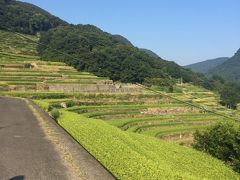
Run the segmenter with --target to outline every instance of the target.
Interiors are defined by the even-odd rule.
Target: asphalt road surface
[[[18,99],[8,98],[0,98],[0,180],[10,179],[17,180],[21,180],[34,179],[38,180],[73,179],[74,176],[70,169],[66,166],[51,140],[47,139],[37,120],[24,101]],[[86,179],[114,179],[101,165],[65,132],[58,125],[53,123],[50,117],[49,121],[55,129],[61,136],[62,142],[69,146],[74,157],[79,160],[78,163],[86,175]],[[44,118],[47,118],[46,114]]]

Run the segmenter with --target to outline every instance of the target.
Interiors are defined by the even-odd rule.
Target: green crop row
[[[169,134],[176,132],[179,132],[194,131],[202,129],[205,129],[209,127],[211,125],[207,124],[209,125],[203,125],[187,126],[180,126],[171,128],[159,129],[152,129],[154,130],[144,131],[140,133],[146,135],[147,135],[155,137],[159,137],[164,134],[164,135]]]
[[[69,108],[69,110],[74,111],[74,110],[87,109],[123,109],[127,108],[130,109],[135,109],[140,108],[138,109],[146,108],[163,107],[179,107],[183,104],[153,104],[155,105],[149,104],[151,105],[143,104],[139,104],[135,105],[133,104],[131,105],[120,104],[116,105],[108,105],[92,106],[76,106]]]
[[[24,82],[24,81],[17,82],[19,81],[13,82],[15,81],[10,81],[8,82],[4,82],[7,83],[9,85],[33,85],[31,86],[36,85],[36,83],[27,81]]]
[[[26,78],[22,78],[16,79],[15,77],[11,78],[6,78],[0,77],[0,81],[8,83],[16,82],[20,83],[29,82],[33,82],[38,83],[36,82],[41,82],[45,79],[36,79],[28,78],[30,79]]]
[[[129,129],[129,131],[138,132],[136,133],[141,133],[146,131],[150,131],[152,130],[159,129],[161,132],[164,129],[168,129],[170,130],[181,127],[191,127],[196,126],[196,122],[198,122],[201,124],[197,124],[197,126],[208,125],[214,122],[215,120],[210,119],[208,120],[199,119],[191,120],[192,119],[180,122],[155,122],[157,123],[151,122],[153,124],[150,124],[140,125],[132,129]]]
[[[108,121],[109,124],[122,128],[124,128],[126,126],[131,126],[132,123],[136,123],[144,121],[152,121],[160,119],[166,119],[187,118],[185,119],[192,118],[211,118],[216,116],[216,115],[208,113],[185,113],[181,114],[171,115],[160,116],[146,117],[138,118],[116,119],[112,119]]]
[[[51,84],[96,84],[96,82],[86,81],[72,81],[74,82],[70,81],[46,81],[46,83]]]
[[[103,116],[112,115],[116,115],[129,114],[133,115],[134,114],[138,114],[140,113],[139,110],[132,110],[130,111],[114,111],[110,112],[112,111],[108,112],[97,112],[87,113],[83,113],[84,116],[89,118]],[[82,114],[81,112],[80,114]]]
[[[125,125],[121,127],[121,129],[131,131],[136,132],[139,130],[143,130],[141,129],[147,128],[159,126],[165,126],[161,123],[169,123],[164,125],[168,126],[166,125],[179,125],[183,124],[187,122],[201,122],[212,121],[216,121],[221,120],[217,117],[207,118],[208,117],[202,118],[184,118],[184,120],[179,120],[178,118],[166,117],[161,117],[152,121],[150,117],[149,119],[130,123],[126,123]]]
[[[0,52],[0,56],[6,57],[10,58],[8,57],[19,59],[20,58],[29,59],[33,59],[38,60],[39,58],[39,56],[27,55],[20,54],[16,54],[4,52]]]
[[[36,77],[34,76],[39,77],[37,76],[44,77],[63,77],[59,74],[55,74],[51,73],[47,74],[41,73],[6,73],[3,71],[1,71],[0,74],[0,76],[25,76]]]

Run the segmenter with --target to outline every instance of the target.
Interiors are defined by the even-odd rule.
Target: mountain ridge
[[[161,57],[151,50],[143,48],[140,48],[140,50],[155,58],[161,58]]]
[[[207,73],[212,69],[218,66],[223,63],[229,59],[229,57],[218,57],[220,58],[210,59],[203,61],[195,63],[185,66],[184,67],[188,68],[196,72],[202,73],[206,74]]]
[[[235,82],[239,83],[240,81],[240,49],[238,49],[235,54],[231,57],[222,57],[214,59],[212,59],[196,63],[185,66],[183,67],[185,67],[192,70],[192,71],[205,74],[207,76],[212,76],[216,75],[220,76],[229,82]]]
[[[238,49],[236,53],[233,56],[223,63],[209,71],[208,74],[212,75],[216,74],[221,76],[225,78],[225,79],[229,81],[233,81],[240,82],[240,49]]]

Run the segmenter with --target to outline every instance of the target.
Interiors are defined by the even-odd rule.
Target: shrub
[[[229,107],[227,108],[236,109],[237,107],[237,105],[240,101],[240,97],[239,93],[240,89],[239,85],[233,84],[234,83],[230,83],[226,85],[225,85],[220,92],[220,103],[223,105]]]
[[[206,131],[202,133],[201,133],[197,131],[194,135],[195,141],[194,147],[198,150],[206,152],[232,166],[235,171],[240,172],[240,128],[239,124],[232,122],[221,122],[211,127]]]
[[[52,111],[53,109],[57,109],[62,108],[61,104],[59,103],[52,103],[50,106],[49,104],[48,111]]]
[[[50,113],[51,116],[56,120],[59,118],[60,114],[60,113],[57,109],[53,109]]]
[[[170,87],[169,85],[168,91],[169,93],[173,93],[174,89],[172,85]]]
[[[70,100],[68,101],[66,101],[66,105],[67,107],[71,107],[75,105],[74,101]]]
[[[144,85],[149,86],[149,87],[153,85],[155,86],[166,87],[171,87],[176,84],[175,80],[170,78],[145,78],[144,81]]]
[[[54,108],[53,106],[49,105],[47,109],[48,112],[52,111]]]
[[[27,64],[24,64],[24,68],[28,68],[28,69],[32,67],[33,66],[29,63],[25,63]]]

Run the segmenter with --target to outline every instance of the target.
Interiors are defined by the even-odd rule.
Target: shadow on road
[[[25,177],[21,175],[20,176],[16,176],[9,179],[10,180],[24,180]]]

